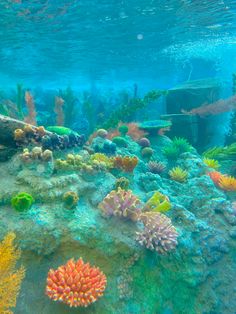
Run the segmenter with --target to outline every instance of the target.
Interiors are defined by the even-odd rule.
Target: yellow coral
[[[0,313],[4,313],[8,314],[13,313],[9,308],[16,306],[16,302],[17,298],[20,288],[21,282],[25,274],[25,270],[23,266],[16,270],[16,263],[20,256],[20,250],[17,249],[13,243],[15,237],[15,233],[10,233],[6,235],[6,236],[0,244]]]
[[[164,212],[168,211],[171,207],[170,201],[169,201],[168,197],[157,191],[153,194],[153,195],[146,203],[144,207],[144,210],[158,212]]]
[[[111,168],[113,164],[111,159],[104,154],[100,153],[96,153],[92,155],[91,156],[91,161],[94,162],[95,160],[95,165],[97,161],[98,162],[106,165],[107,168]]]
[[[220,165],[218,161],[214,159],[208,158],[203,158],[203,160],[204,164],[210,168],[212,168],[216,170],[220,167]]]
[[[188,176],[188,172],[184,170],[180,167],[174,167],[176,168],[172,168],[169,172],[170,177],[171,179],[182,183],[186,181]]]
[[[231,176],[221,176],[220,180],[219,178],[219,182],[218,184],[220,188],[226,191],[236,191],[236,178],[235,178]]]

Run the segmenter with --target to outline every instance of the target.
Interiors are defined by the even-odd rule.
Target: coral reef
[[[23,266],[17,269],[16,264],[20,257],[21,251],[15,246],[13,242],[15,238],[15,233],[8,233],[0,244],[0,313],[13,314],[13,312],[9,309],[16,306],[16,302],[19,292],[22,281],[25,275],[25,270]]]
[[[109,217],[113,216],[117,216],[125,219],[129,219],[134,221],[138,220],[138,218],[141,212],[141,204],[139,199],[134,195],[133,195],[131,190],[123,190],[119,187],[117,191],[115,190],[109,193],[99,205],[99,207],[101,210],[104,216]]]
[[[160,213],[154,213],[148,212],[141,215],[139,220],[144,224],[144,228],[142,232],[137,232],[137,241],[142,245],[151,250],[154,250],[161,254],[164,254],[176,248],[177,242],[178,233],[172,224],[170,219],[164,215]]]
[[[99,268],[95,267],[91,267],[89,263],[85,264],[81,257],[78,261],[74,261],[74,259],[70,259],[66,264],[61,266],[57,270],[50,269],[47,280],[46,293],[48,297],[55,301],[59,301],[64,303],[72,307],[86,307],[94,302],[103,295],[103,293],[106,287],[106,276],[101,272]]]

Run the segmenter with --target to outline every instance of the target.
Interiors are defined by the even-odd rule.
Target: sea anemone
[[[140,244],[153,251],[155,250],[159,253],[164,254],[176,248],[178,234],[175,228],[172,224],[170,219],[164,215],[158,212],[148,212],[140,215],[140,221],[144,224],[144,228],[141,232],[137,232],[137,236],[136,239]]]
[[[74,259],[70,259],[66,264],[61,266],[55,270],[51,269],[49,271],[47,279],[46,293],[49,298],[55,301],[60,301],[72,307],[86,307],[92,303],[94,303],[98,298],[102,296],[104,291],[106,287],[107,280],[105,275],[99,268],[95,267],[91,267],[89,263],[85,264],[81,257],[78,261],[74,261]]]
[[[235,178],[231,176],[222,175],[219,180],[219,184],[218,182],[220,188],[226,191],[236,191],[236,178]]]
[[[165,155],[167,159],[172,161],[177,160],[180,154],[180,152],[179,148],[174,145],[169,145],[165,147],[162,151],[164,155]]]
[[[148,170],[152,173],[156,174],[160,174],[165,171],[166,167],[164,163],[155,161],[150,161],[148,164]]]
[[[179,152],[182,153],[191,151],[192,147],[188,141],[186,140],[188,139],[183,138],[179,137],[181,138],[175,137],[173,140],[173,144],[177,149],[178,147]]]
[[[203,158],[203,160],[204,164],[210,168],[212,168],[216,170],[217,169],[221,166],[220,165],[218,161],[214,159],[208,158]]]
[[[188,172],[183,169],[180,167],[176,167],[172,168],[169,172],[170,178],[175,181],[180,182],[182,183],[186,181],[188,176]]]

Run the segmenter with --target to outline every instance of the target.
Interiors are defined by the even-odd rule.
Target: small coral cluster
[[[56,270],[50,269],[47,280],[46,293],[49,298],[55,301],[59,301],[64,303],[72,307],[86,307],[91,304],[95,302],[98,298],[102,296],[106,287],[107,280],[105,275],[99,268],[90,266],[90,264],[86,262],[85,264],[81,257],[78,261],[71,259],[64,265],[60,266]]]
[[[35,127],[29,125],[25,125],[23,129],[16,129],[14,132],[14,138],[17,144],[21,146],[31,144],[41,145],[44,149],[48,149],[52,150],[57,149],[64,149],[83,145],[85,141],[84,135],[79,135],[73,132],[68,135],[58,135],[58,134],[46,131],[43,126]]]
[[[109,217],[113,216],[117,216],[122,218],[129,219],[136,221],[138,218],[141,212],[141,203],[139,199],[134,195],[133,194],[131,190],[125,191],[127,190],[123,190],[119,187],[117,191],[114,190],[109,193],[99,205],[99,207],[104,215],[105,216]]]
[[[169,175],[171,179],[178,182],[183,183],[187,180],[188,174],[189,173],[180,167],[175,167],[169,171]]]
[[[175,228],[172,224],[170,219],[164,215],[160,213],[156,212],[155,213],[151,212],[147,212],[140,216],[140,221],[144,224],[144,228],[141,232],[137,232],[137,241],[142,245],[151,250],[155,250],[159,253],[163,254],[176,248],[178,234]]]
[[[31,194],[24,192],[20,192],[22,193],[19,193],[13,197],[12,196],[11,203],[12,207],[17,211],[19,212],[23,212],[29,210],[33,204],[35,200],[34,199]]]
[[[41,161],[46,161],[44,162],[52,161],[53,157],[53,154],[51,150],[47,149],[43,151],[44,150],[40,147],[37,146],[33,147],[31,151],[27,148],[24,149],[22,154],[20,154],[20,157],[23,162],[28,163],[38,160]]]
[[[113,168],[119,169],[120,170],[126,172],[132,173],[134,169],[137,165],[138,163],[138,159],[137,157],[125,156],[114,156],[116,157],[112,158]]]

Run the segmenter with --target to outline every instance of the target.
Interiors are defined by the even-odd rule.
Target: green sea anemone
[[[179,152],[182,153],[191,151],[192,147],[188,141],[187,140],[187,139],[179,137],[181,138],[179,138],[175,137],[173,140],[173,144],[177,149],[178,147]]]
[[[176,168],[172,168],[169,172],[170,178],[175,181],[182,183],[186,181],[188,176],[188,172],[183,169],[180,167],[174,167]]]
[[[210,168],[212,168],[216,170],[220,167],[220,165],[218,161],[214,159],[207,158],[203,158],[203,160],[204,164]]]
[[[173,160],[171,161],[177,160],[180,154],[180,151],[178,147],[174,145],[169,145],[165,147],[162,151],[164,155],[165,155],[168,160]]]

